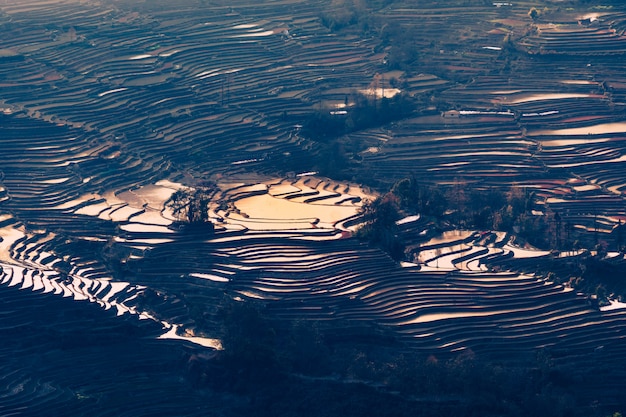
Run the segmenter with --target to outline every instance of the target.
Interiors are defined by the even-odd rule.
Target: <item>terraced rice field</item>
[[[387,71],[375,38],[342,37],[322,26],[318,14],[325,1],[236,2],[204,8],[181,6],[135,12],[122,4],[27,0],[0,4],[0,25],[13,28],[0,34],[0,58],[0,337],[0,413],[43,412],[73,406],[79,415],[97,405],[112,416],[122,404],[149,404],[126,413],[142,415],[171,408],[176,415],[206,415],[208,402],[221,399],[186,394],[190,386],[176,371],[191,354],[220,348],[215,310],[224,293],[241,300],[261,300],[275,318],[382,324],[408,349],[444,357],[468,350],[498,360],[519,360],[545,347],[566,360],[612,361],[625,355],[626,308],[599,309],[585,296],[533,274],[533,267],[553,254],[517,247],[513,237],[499,231],[455,231],[441,236],[419,215],[397,224],[411,246],[405,262],[399,265],[382,252],[352,239],[363,203],[377,192],[349,181],[338,181],[307,171],[317,145],[299,135],[299,121],[326,103],[342,102],[346,91],[368,89],[376,75]],[[437,186],[463,182],[484,188],[515,185],[537,191],[537,207],[559,211],[579,230],[600,233],[606,240],[625,215],[623,90],[626,85],[622,67],[624,18],[620,11],[601,14],[589,28],[578,24],[573,14],[557,26],[538,23],[525,35],[528,6],[452,8],[434,6],[424,11],[393,5],[378,12],[395,24],[413,28],[430,64],[420,72],[403,72],[403,93],[427,96],[428,107],[414,118],[350,135],[371,145],[362,154],[361,168],[383,184],[412,175]],[[218,185],[208,210],[216,232],[186,233],[171,226],[174,218],[163,204],[178,189],[197,186],[209,178]],[[518,48],[529,54],[505,67],[501,30],[510,31]],[[471,51],[459,53],[453,43],[431,44],[432,35],[445,23]],[[169,396],[156,401],[148,386],[156,380]],[[487,21],[482,32],[462,33],[476,19]],[[74,366],[98,362],[109,365],[110,373]],[[439,111],[455,109],[460,117],[447,120]],[[202,326],[193,320],[199,308],[204,313]],[[624,378],[622,369],[614,369],[613,378]],[[623,254],[611,259],[621,266]]]

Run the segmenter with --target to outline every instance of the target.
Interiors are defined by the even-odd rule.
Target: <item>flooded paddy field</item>
[[[401,178],[411,178],[432,187],[533,192],[533,216],[559,216],[582,244],[606,243],[612,254],[604,261],[617,270],[626,262],[617,248],[620,226],[626,219],[626,134],[624,57],[626,20],[619,7],[599,13],[589,23],[583,12],[546,13],[535,22],[528,15],[529,4],[413,7],[395,2],[372,13],[412,33],[420,60],[393,64],[393,45],[383,45],[375,35],[332,31],[319,16],[327,1],[231,2],[129,5],[125,2],[9,1],[0,4],[0,42],[0,349],[0,414],[60,414],[71,406],[78,415],[150,414],[172,410],[171,415],[208,415],[212,403],[249,401],[229,392],[198,390],[188,373],[195,363],[220,356],[224,299],[263,306],[276,323],[312,322],[329,326],[328,338],[338,340],[371,324],[384,329],[400,351],[447,358],[466,352],[508,364],[534,357],[538,351],[550,352],[558,364],[581,363],[579,376],[597,384],[579,399],[587,407],[617,407],[614,394],[623,387],[624,369],[618,365],[626,353],[626,308],[612,293],[608,305],[540,272],[542,264],[564,272],[592,250],[537,250],[503,231],[437,225],[421,213],[410,213],[395,225],[408,247],[401,263],[353,236],[364,222],[363,208]],[[341,135],[335,147],[303,135],[303,125],[317,112],[343,121],[353,110],[358,92],[379,105],[406,95],[419,104],[409,117]],[[185,229],[167,202],[176,192],[203,188],[213,186],[206,208],[211,228]],[[433,38],[445,25],[450,37]]]

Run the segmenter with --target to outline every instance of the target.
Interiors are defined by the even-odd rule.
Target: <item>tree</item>
[[[208,213],[208,205],[215,190],[215,186],[213,184],[191,189],[182,189],[178,190],[166,201],[165,206],[172,210],[173,214],[179,221],[194,224],[210,223]]]
[[[465,219],[465,215],[468,201],[468,197],[466,193],[467,185],[466,181],[455,178],[452,187],[448,189],[446,197],[454,211],[455,216],[455,220],[457,224],[461,224]]]
[[[415,210],[420,210],[420,188],[418,182],[413,178],[405,178],[395,183],[392,188],[391,192],[397,196],[399,200],[400,207],[404,209]]]
[[[420,185],[415,177],[403,179],[397,182],[393,187],[391,191],[397,198],[399,203],[400,209],[425,215],[438,217],[442,216],[447,207],[448,203],[445,196],[439,188],[435,186]]]
[[[360,19],[368,15],[367,10],[367,6],[363,0],[332,0],[329,6],[322,14],[322,23],[330,29],[335,30],[358,23]]]
[[[398,234],[398,227],[396,222],[400,217],[397,198],[394,194],[389,193],[385,195],[365,204],[363,208],[365,217],[367,221],[358,231],[357,236],[382,249],[388,253],[395,260],[401,260],[404,254],[404,246]]]

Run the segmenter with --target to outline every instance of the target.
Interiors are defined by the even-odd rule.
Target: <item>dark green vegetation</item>
[[[622,2],[361,1],[117,0],[94,2],[8,0],[0,8],[0,415],[143,415],[328,415],[609,416],[624,410],[626,312],[598,309],[624,292],[624,154],[626,19]],[[238,200],[269,193],[259,183],[282,175],[276,195],[287,201],[340,205],[360,200],[352,185],[297,174],[310,171],[371,186],[381,197],[364,204],[364,216],[333,225],[308,217],[287,230],[246,229],[246,213],[235,210]],[[164,333],[161,322],[178,325],[180,335],[222,339],[223,352],[184,341],[155,339]],[[156,184],[164,179],[182,184],[166,205],[179,222],[167,223]],[[235,217],[232,224],[206,209],[212,204]],[[363,223],[356,239],[340,228]]]

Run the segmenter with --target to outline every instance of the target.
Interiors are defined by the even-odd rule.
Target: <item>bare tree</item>
[[[180,221],[192,224],[205,223],[209,222],[208,209],[208,205],[215,190],[214,184],[193,189],[182,189],[175,192],[167,201],[165,205],[172,210],[173,215]]]

